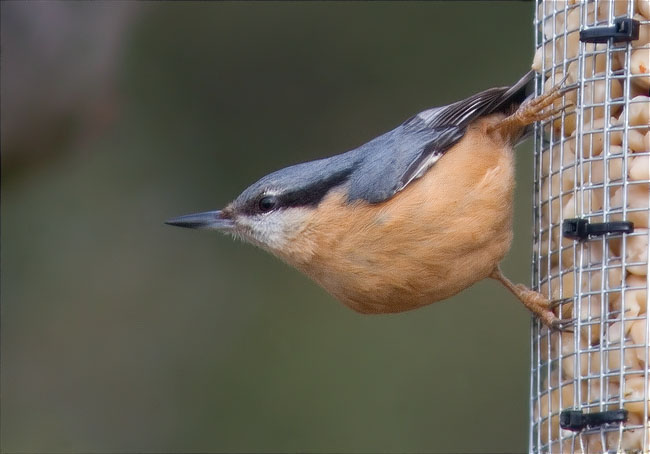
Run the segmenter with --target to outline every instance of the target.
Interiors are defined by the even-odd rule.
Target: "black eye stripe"
[[[286,191],[276,194],[262,194],[257,197],[247,201],[245,205],[240,208],[241,212],[251,215],[254,214],[264,213],[283,208],[309,206],[317,206],[327,193],[332,189],[346,182],[352,172],[352,169],[347,169],[342,171],[334,173],[328,177],[317,181],[314,183],[292,191]],[[274,191],[278,189],[273,188]]]
[[[351,174],[351,169],[347,169],[333,174],[329,177],[307,186],[296,190],[283,193],[278,196],[280,207],[317,206],[330,190],[346,182]]]

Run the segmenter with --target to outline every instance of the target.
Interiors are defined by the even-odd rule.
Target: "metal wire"
[[[638,14],[634,0],[559,1],[537,0],[535,13],[537,82],[536,93],[543,93],[567,76],[567,84],[577,84],[578,89],[562,99],[564,111],[536,126],[533,205],[534,227],[534,247],[532,264],[533,286],[551,299],[559,301],[555,310],[561,318],[573,319],[572,332],[551,332],[536,320],[532,321],[529,453],[650,452],[648,395],[650,322],[647,315],[648,299],[648,224],[650,197],[650,180],[638,166],[648,166],[650,132],[647,117],[639,124],[638,109],[650,111],[650,100],[641,75],[632,71],[632,51],[650,52],[650,44],[624,43],[591,44],[579,42],[579,30],[589,27],[612,25],[617,16],[635,17],[643,26],[650,26],[650,20]],[[629,219],[636,224],[634,233],[592,237],[584,241],[569,240],[561,237],[563,220],[580,217],[594,223]],[[559,427],[560,412],[567,409],[581,410],[586,413],[617,409],[628,409],[627,422],[587,428],[579,432],[564,430]]]

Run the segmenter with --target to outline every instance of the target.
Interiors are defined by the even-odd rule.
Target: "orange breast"
[[[473,125],[462,140],[445,154],[425,175],[386,202],[372,205],[360,202],[348,205],[342,193],[331,194],[320,204],[318,217],[313,219],[292,246],[285,259],[312,278],[338,299],[355,310],[365,313],[384,313],[408,310],[450,297],[487,276],[506,254],[512,239],[512,206],[514,179],[512,147],[498,138],[490,137],[483,133],[487,125],[499,119],[493,115]]]

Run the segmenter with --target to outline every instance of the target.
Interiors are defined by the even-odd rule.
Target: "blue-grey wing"
[[[418,162],[428,159],[431,166],[446,150],[463,137],[464,130],[457,126],[450,126],[434,128],[424,128],[417,130],[404,124],[391,131],[377,138],[355,150],[360,156],[355,172],[350,176],[349,195],[350,201],[361,199],[371,203],[378,203],[388,199],[401,190],[417,175],[412,169]]]
[[[522,104],[528,93],[534,74],[532,70],[511,87],[492,88],[476,94],[468,98],[452,104],[427,110],[416,115],[393,130],[373,140],[353,151],[358,166],[350,178],[349,197],[351,201],[362,199],[374,204],[386,200],[426,173],[444,154],[464,136],[467,126],[478,118],[499,111],[507,112],[514,105]]]

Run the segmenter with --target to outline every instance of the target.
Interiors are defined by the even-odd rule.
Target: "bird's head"
[[[329,158],[292,166],[267,175],[243,191],[236,199],[221,210],[204,212],[182,216],[166,221],[168,225],[198,229],[215,230],[230,234],[268,250],[278,256],[286,256],[291,244],[299,237],[314,218],[319,216],[319,204],[332,190],[344,186],[352,171],[341,163],[335,164]]]

